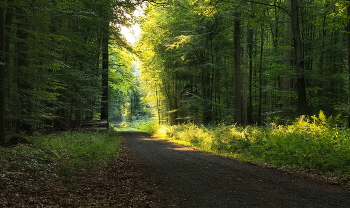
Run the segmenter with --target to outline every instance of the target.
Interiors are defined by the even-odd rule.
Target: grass
[[[98,132],[90,131],[78,132],[65,132],[47,135],[34,136],[27,138],[34,144],[28,145],[19,145],[6,148],[0,146],[0,178],[6,181],[14,176],[18,176],[16,180],[30,175],[35,176],[39,179],[45,179],[45,177],[51,175],[60,178],[70,177],[74,174],[81,170],[91,170],[101,168],[108,164],[112,160],[120,156],[121,142],[114,131]]]
[[[32,138],[38,148],[49,151],[57,157],[61,163],[61,169],[87,169],[100,168],[107,164],[111,160],[117,158],[119,155],[119,151],[121,148],[121,141],[114,131],[99,132],[91,131],[83,131],[79,132],[65,132]]]
[[[221,125],[217,126],[197,126],[193,124],[186,124],[174,126],[160,126],[156,132],[156,136],[176,142],[185,145],[192,146],[201,150],[236,158],[240,160],[266,164],[277,167],[301,170],[310,170],[316,173],[330,173],[334,175],[343,177],[344,180],[348,180],[350,173],[350,129],[336,127],[334,123],[334,118],[326,118],[321,111],[318,116],[308,117],[303,116],[299,118],[291,125],[285,126],[272,124],[268,127],[264,127],[250,126],[246,127]]]
[[[126,125],[131,127],[131,128],[139,130],[150,134],[154,134],[157,128],[157,126],[154,121],[153,121],[150,119],[146,119],[142,120],[138,120],[133,122],[129,124],[124,124]]]

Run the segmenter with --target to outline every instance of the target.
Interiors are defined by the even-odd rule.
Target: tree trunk
[[[286,93],[289,93],[291,86],[290,78],[288,75],[284,75],[282,79],[282,87],[285,95],[282,97],[283,103],[282,105],[285,110],[288,115],[290,112],[291,101],[289,95]],[[291,49],[287,47],[284,51],[284,61],[285,71],[289,71],[292,65],[292,51]],[[290,43],[292,38],[290,28],[291,30],[291,24],[290,17],[286,17],[285,22],[286,29],[285,34],[285,45],[287,46],[291,46],[292,44]],[[285,0],[285,3],[287,7],[291,7],[291,0]]]
[[[297,81],[298,103],[298,113],[302,115],[304,115],[308,113],[307,105],[306,90],[305,80],[304,73],[305,69],[304,68],[303,52],[303,48],[300,35],[299,16],[299,7],[298,0],[291,0],[291,21],[292,31],[294,43],[294,48],[295,52],[294,57],[295,64],[297,75]]]
[[[6,64],[5,41],[5,8],[0,8],[0,145],[4,144],[5,142],[5,80],[6,82],[5,75]]]
[[[105,26],[104,28],[102,42],[102,91],[101,110],[101,119],[103,120],[107,120],[107,128],[108,126],[108,121],[109,115],[108,111],[109,107],[109,87],[108,83],[109,75],[108,77],[109,71],[109,53],[108,49],[109,43],[109,21]]]
[[[263,58],[264,40],[264,28],[262,24],[262,26],[261,36],[260,39],[261,39],[260,46],[260,50],[259,67],[258,77],[259,91],[258,103],[257,116],[257,121],[258,125],[262,125],[262,74],[263,62]]]
[[[347,33],[347,56],[348,74],[348,105],[349,109],[348,122],[348,126],[350,129],[350,19],[349,21],[350,15],[350,6],[347,6],[347,14],[348,20],[346,29]],[[347,2],[350,2],[350,0],[347,0]]]
[[[249,36],[250,30],[249,25],[245,24],[244,25],[244,34],[246,34],[246,36],[245,40],[244,49],[242,53],[243,59],[242,58],[243,61],[242,66],[243,64],[242,73],[242,120],[242,124],[247,126],[248,122],[248,103],[250,92],[249,94],[250,86],[249,77],[250,69],[249,62],[250,64],[249,49],[250,41],[250,34]]]
[[[240,16],[238,13],[235,17],[234,24],[234,61],[235,73],[234,84],[235,88],[234,115],[234,121],[238,124],[242,124],[242,92],[241,71],[241,46],[240,41],[241,35],[240,20]]]
[[[248,123],[253,123],[253,29],[250,28],[248,31],[247,43],[248,47],[247,46],[249,72],[249,82],[248,87],[249,85],[248,92],[248,104],[247,109]]]
[[[30,82],[33,80],[26,79],[22,76],[19,76],[19,74],[27,74],[28,70],[30,66],[30,49],[29,42],[31,37],[28,31],[31,29],[27,15],[31,15],[25,9],[21,7],[17,7],[16,9],[20,15],[17,17],[20,23],[17,32],[18,43],[17,44],[17,52],[18,56],[17,63],[17,74],[16,79],[18,89],[20,93],[20,99],[17,100],[17,105],[20,109],[18,110],[20,114],[16,121],[16,133],[25,133],[29,135],[33,133],[33,125],[29,121],[33,116],[33,104],[34,100],[33,95],[29,93],[33,88],[33,83]]]

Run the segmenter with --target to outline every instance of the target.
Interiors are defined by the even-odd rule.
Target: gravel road
[[[227,158],[204,153],[193,149],[172,144],[158,139],[141,132],[120,132],[138,159],[147,166],[152,175],[166,185],[167,189],[163,193],[171,193],[172,197],[177,197],[178,204],[173,206],[180,207],[203,208],[207,207],[224,208],[265,207],[294,208],[298,207],[309,208],[319,207],[324,208],[350,207],[350,193],[342,189],[338,186],[300,177],[296,175],[269,168],[262,167],[237,161]]]

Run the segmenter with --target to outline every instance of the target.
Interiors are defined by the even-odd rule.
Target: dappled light
[[[348,164],[347,164],[350,159],[350,133],[348,129],[334,127],[336,121],[330,117],[327,118],[321,110],[318,116],[314,116],[309,118],[303,116],[299,118],[291,125],[271,125],[271,127],[248,126],[246,127],[221,125],[216,127],[197,126],[192,124],[187,124],[175,126],[163,126],[159,129],[158,136],[180,144],[194,147],[200,150],[214,153],[256,163],[263,163],[286,168],[305,170],[309,170],[318,173],[330,173],[334,174],[338,177],[347,177],[350,171]],[[185,148],[173,149],[176,150],[185,151],[191,149]]]
[[[303,0],[232,0],[228,1],[214,0],[62,0],[46,1],[2,0],[0,4],[0,185],[6,187],[0,196],[0,206],[21,207],[32,191],[33,196],[43,189],[45,193],[50,193],[50,182],[60,194],[60,200],[40,203],[38,196],[33,206],[48,206],[79,207],[84,205],[70,201],[61,201],[62,195],[69,195],[63,189],[80,191],[74,182],[74,176],[107,167],[119,157],[120,149],[129,145],[128,141],[119,139],[126,136],[145,146],[154,147],[167,140],[164,150],[172,153],[189,155],[202,151],[256,164],[306,172],[333,177],[350,187],[350,0]],[[49,183],[36,189],[36,185],[26,185],[45,181]],[[12,194],[21,200],[20,204],[9,198]],[[12,203],[1,202],[4,197]],[[62,188],[62,184],[72,184],[68,187]],[[142,206],[153,207],[151,202]],[[182,146],[171,146],[173,142]],[[13,190],[20,191],[18,196]]]
[[[175,148],[169,148],[169,149],[177,151],[196,151],[194,149],[186,147],[177,147]]]

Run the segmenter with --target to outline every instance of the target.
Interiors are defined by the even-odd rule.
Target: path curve
[[[159,180],[162,180],[179,199],[179,203],[178,207],[204,207],[227,208],[278,207],[291,208],[302,207],[315,208],[313,207],[325,208],[350,207],[350,194],[336,186],[298,177],[297,176],[276,170],[236,161],[232,159],[200,152],[191,148],[175,145],[156,138],[152,138],[146,133],[132,131],[119,133],[124,138],[139,160],[143,162]]]

